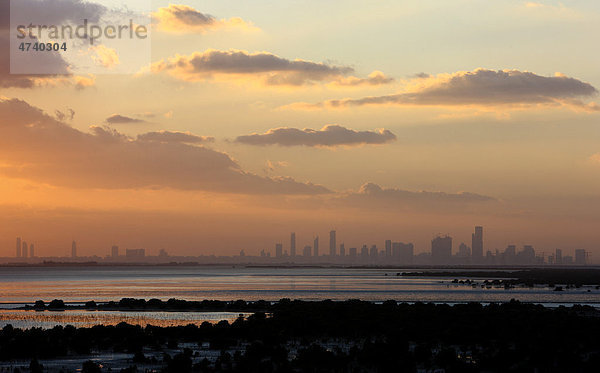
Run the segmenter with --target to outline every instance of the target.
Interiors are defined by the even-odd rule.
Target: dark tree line
[[[58,327],[47,330],[36,328],[21,330],[8,326],[0,331],[0,360],[58,358],[65,356],[88,354],[93,351],[130,352],[138,362],[144,362],[143,348],[161,351],[166,347],[175,348],[182,342],[209,343],[211,349],[223,351],[216,363],[193,360],[193,350],[184,350],[173,356],[165,355],[161,362],[167,372],[412,372],[419,368],[444,368],[448,372],[534,372],[600,372],[600,313],[593,308],[582,306],[550,308],[514,302],[484,306],[478,303],[456,305],[412,304],[397,304],[394,300],[378,304],[356,300],[309,302],[284,300],[266,307],[269,313],[257,312],[245,319],[241,317],[231,324],[226,321],[179,327],[143,327],[120,324],[116,326],[95,326],[90,328]],[[324,341],[338,341],[339,345],[348,344],[350,350],[328,347]],[[248,344],[244,352],[228,353],[231,348],[243,342]]]

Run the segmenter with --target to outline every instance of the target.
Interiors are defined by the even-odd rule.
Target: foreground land
[[[457,305],[401,304],[391,301],[381,304],[359,301],[334,302],[330,301],[313,302],[283,300],[268,305],[269,313],[257,312],[247,318],[241,318],[230,324],[225,321],[215,324],[190,325],[185,327],[142,327],[123,324],[115,326],[96,326],[91,328],[57,327],[47,330],[38,329],[20,330],[7,326],[0,331],[0,370],[17,368],[21,371],[58,371],[70,372],[76,370],[73,365],[56,363],[69,361],[85,372],[275,372],[424,372],[438,370],[448,372],[597,372],[600,368],[600,311],[584,306],[549,308],[515,302],[483,306],[477,303]]]

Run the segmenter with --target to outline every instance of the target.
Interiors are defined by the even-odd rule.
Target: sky
[[[80,255],[106,255],[113,243],[125,248],[145,248],[152,254],[163,248],[176,255],[257,253],[282,241],[286,250],[290,232],[295,232],[300,248],[335,228],[346,247],[381,246],[386,239],[415,243],[416,252],[430,251],[430,241],[437,233],[453,235],[455,251],[461,241],[469,244],[474,225],[484,225],[486,250],[503,250],[508,244],[533,245],[537,251],[588,249],[596,263],[600,258],[600,69],[600,51],[594,42],[600,31],[600,3],[591,0],[539,1],[428,0],[420,1],[151,1],[151,9],[130,8],[151,18],[149,44],[107,45],[100,43],[76,55],[96,69],[86,72],[66,54],[48,53],[38,65],[58,69],[52,75],[10,74],[10,1],[2,0],[0,82],[0,256],[13,256],[15,236],[35,244],[39,255],[69,255],[71,240],[77,240]],[[62,0],[40,6],[39,0],[21,0],[33,18],[59,24],[86,14],[92,21],[123,13],[123,3],[115,0],[96,2]]]

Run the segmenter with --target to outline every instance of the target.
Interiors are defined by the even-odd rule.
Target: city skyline
[[[508,244],[505,249],[484,247],[484,226],[475,226],[472,235],[472,248],[462,242],[457,245],[453,244],[453,238],[448,234],[436,234],[431,241],[430,249],[415,250],[415,245],[411,242],[400,242],[385,238],[383,245],[362,243],[359,247],[350,244],[346,255],[346,242],[337,243],[337,230],[330,230],[329,235],[329,252],[320,252],[319,235],[312,235],[313,245],[305,245],[301,253],[296,253],[296,232],[290,232],[289,247],[282,242],[276,242],[272,253],[268,248],[264,248],[258,253],[246,253],[246,248],[242,248],[237,256],[230,257],[248,258],[255,257],[272,258],[279,262],[288,261],[292,263],[311,263],[327,262],[335,264],[366,264],[377,265],[381,264],[430,265],[485,265],[489,266],[504,265],[595,265],[591,253],[585,249],[573,248],[566,250],[561,248],[536,250],[533,245],[523,244],[518,252],[516,244]],[[128,248],[122,249],[117,245],[112,245],[109,252],[105,256],[97,252],[82,256],[77,255],[77,241],[72,241],[70,259],[91,258],[102,258],[116,260],[122,259],[141,260],[152,255],[144,248]],[[35,257],[33,243],[26,251],[27,243],[17,236],[15,259],[37,259],[44,260],[45,256]],[[164,259],[186,257],[215,257],[215,253],[199,253],[195,255],[180,255],[176,253],[170,256],[165,248],[161,248],[155,256]]]

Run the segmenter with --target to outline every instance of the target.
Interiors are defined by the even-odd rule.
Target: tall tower
[[[293,232],[291,233],[290,242],[290,255],[291,257],[295,257],[296,255],[296,237],[295,232]]]
[[[283,245],[281,243],[277,243],[276,246],[275,255],[277,258],[281,258],[282,257]]]
[[[76,241],[72,241],[71,256],[72,258],[76,258],[77,256],[77,246]]]
[[[313,255],[314,257],[318,257],[319,255],[319,238],[317,235],[315,239],[314,238],[313,253],[314,253]]]
[[[21,257],[21,237],[17,237],[16,240],[16,256],[17,258]]]
[[[392,256],[392,241],[390,240],[386,240],[385,243],[385,256],[389,258]]]
[[[34,244],[30,244],[29,249],[30,258],[34,258],[35,257]]]
[[[331,231],[330,232],[330,241],[329,245],[330,255],[331,257],[335,257],[336,255],[336,247],[337,249],[336,240],[336,232],[337,231],[333,230]]]
[[[473,263],[477,263],[483,261],[483,226],[476,226],[475,231],[472,235],[472,244],[471,246]]]
[[[28,256],[28,246],[26,242],[24,240],[22,243],[22,248],[21,252],[22,258],[27,258]]]

